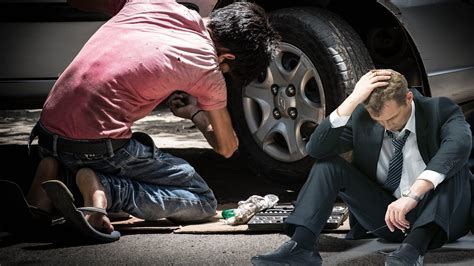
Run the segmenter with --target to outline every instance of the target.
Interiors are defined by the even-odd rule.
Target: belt
[[[47,131],[39,124],[34,129],[35,133],[39,138],[38,145],[44,148],[54,152],[65,152],[83,154],[90,154],[99,155],[110,154],[114,151],[124,146],[130,139],[113,139],[105,138],[107,139],[89,140],[74,140],[66,138],[60,136]]]

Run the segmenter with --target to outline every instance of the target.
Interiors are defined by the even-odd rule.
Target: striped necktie
[[[389,163],[389,168],[387,178],[384,183],[383,188],[388,191],[391,192],[395,191],[399,186],[402,172],[403,164],[403,154],[402,150],[409,135],[410,135],[410,131],[406,130],[405,134],[401,138],[397,139],[392,132],[387,130],[387,135],[392,138],[392,143],[395,148],[394,153]]]

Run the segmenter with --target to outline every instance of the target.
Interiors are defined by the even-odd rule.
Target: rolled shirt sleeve
[[[429,181],[434,185],[434,189],[442,182],[443,182],[446,177],[446,175],[430,170],[425,170],[419,175],[418,179],[422,179],[428,181]]]
[[[346,125],[350,118],[350,116],[339,116],[336,109],[331,113],[329,118],[330,120],[331,126],[332,128],[336,128],[341,127]]]

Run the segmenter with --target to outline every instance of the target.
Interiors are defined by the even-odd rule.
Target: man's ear
[[[231,53],[224,53],[218,56],[218,62],[221,63],[225,61],[226,59],[229,60],[233,60],[235,59],[235,55]]]
[[[413,92],[409,91],[408,92],[406,96],[407,105],[408,104],[410,104],[414,97]]]

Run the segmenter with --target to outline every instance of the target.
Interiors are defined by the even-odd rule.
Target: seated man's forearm
[[[423,196],[426,193],[434,188],[434,184],[429,181],[424,179],[417,179],[413,184],[410,189],[413,192],[417,195],[419,196]]]

